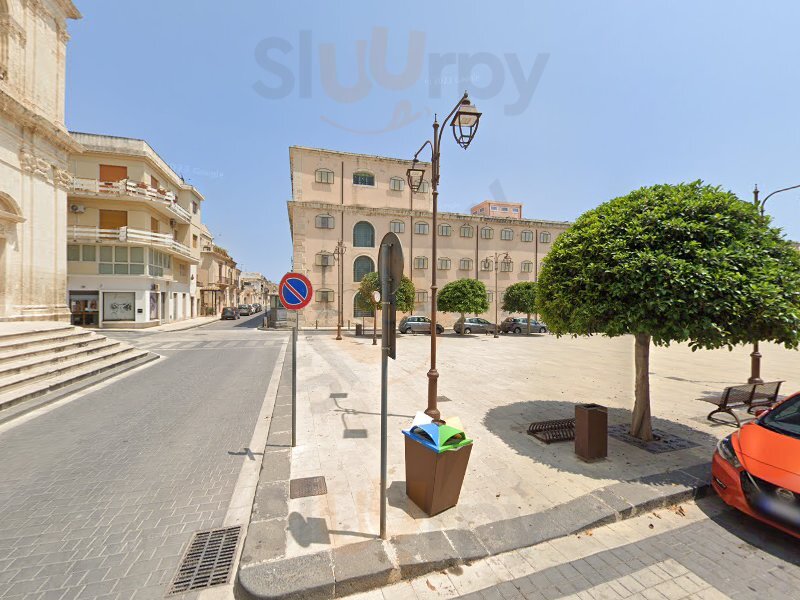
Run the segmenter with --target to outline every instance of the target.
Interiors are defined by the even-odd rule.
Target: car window
[[[765,415],[761,423],[768,428],[791,436],[800,438],[800,397],[779,405],[773,410]]]
[[[426,317],[419,318],[421,322],[429,323],[430,321],[430,319]]]

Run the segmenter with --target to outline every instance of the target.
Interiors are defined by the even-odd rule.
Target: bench
[[[727,387],[720,398],[702,398],[703,401],[709,402],[718,406],[706,417],[709,421],[721,423],[729,423],[723,420],[712,418],[716,413],[727,413],[735,419],[737,426],[741,427],[740,418],[733,412],[733,408],[747,408],[747,413],[752,413],[757,407],[770,406],[776,402],[782,381],[774,381],[754,384],[746,384]]]

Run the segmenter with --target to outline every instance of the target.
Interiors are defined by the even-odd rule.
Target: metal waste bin
[[[451,427],[431,424],[413,428],[409,431],[403,431],[405,438],[406,492],[409,498],[430,517],[455,506],[458,502],[472,447],[472,440],[467,439],[463,432]],[[428,435],[426,429],[435,432],[431,428],[439,428],[443,435]]]
[[[362,336],[363,334],[363,325],[359,323],[358,322],[355,326],[355,335],[358,336]]]
[[[607,457],[608,420],[606,407],[598,404],[580,404],[575,406],[575,452],[579,458],[588,461]]]

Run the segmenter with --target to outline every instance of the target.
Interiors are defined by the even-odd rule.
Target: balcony
[[[119,229],[102,229],[95,227],[68,226],[68,236],[70,241],[82,243],[101,243],[105,242],[116,243],[138,244],[162,248],[196,265],[200,261],[194,257],[189,247],[174,240],[170,235],[154,233],[149,231],[133,229],[128,227],[123,227]]]
[[[97,180],[73,177],[71,188],[71,193],[76,195],[103,198],[114,198],[124,200],[132,200],[148,202],[157,207],[165,210],[167,214],[185,224],[191,223],[192,214],[177,203],[176,195],[172,192],[167,191],[163,192],[143,183],[137,183],[126,179],[118,182],[105,182]]]

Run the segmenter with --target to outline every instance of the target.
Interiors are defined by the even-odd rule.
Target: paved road
[[[36,599],[87,597],[132,598],[162,598],[192,532],[222,525],[245,454],[279,352],[286,335],[256,331],[263,314],[246,319],[215,323],[183,332],[110,334],[163,356],[148,367],[24,422],[0,430],[0,598]]]

